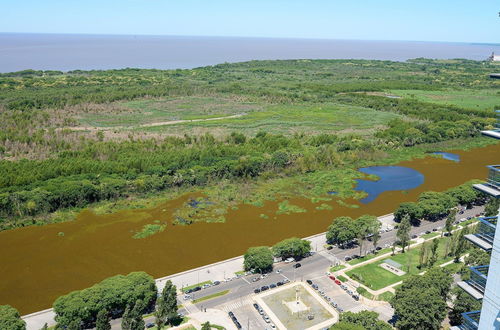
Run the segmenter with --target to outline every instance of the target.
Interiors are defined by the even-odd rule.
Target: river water
[[[301,59],[369,59],[402,61],[419,57],[444,59],[457,58],[484,60],[493,52],[500,53],[500,44],[448,43],[442,42],[390,41],[295,39],[260,38],[166,36],[98,35],[43,34],[0,33],[0,72],[9,72],[28,69],[45,70],[70,70],[115,69],[129,67],[163,69],[191,68],[230,62],[237,62],[254,60]]]
[[[151,209],[129,210],[98,216],[89,211],[82,212],[75,221],[36,227],[29,227],[0,232],[0,304],[11,304],[24,314],[51,307],[53,301],[59,296],[73,290],[87,287],[109,276],[142,270],[157,278],[243,254],[249,246],[271,245],[282,239],[294,236],[304,237],[325,231],[333,218],[342,215],[357,217],[363,214],[381,215],[391,213],[402,201],[414,201],[421,192],[428,190],[440,191],[472,179],[484,179],[487,175],[486,165],[498,163],[500,156],[500,144],[469,151],[455,151],[460,157],[460,163],[433,156],[397,164],[420,172],[425,178],[424,182],[416,188],[406,191],[386,191],[378,195],[374,202],[365,204],[353,201],[347,202],[359,204],[359,208],[342,207],[332,200],[333,210],[315,210],[317,205],[308,200],[298,198],[289,202],[306,209],[306,213],[276,215],[276,219],[263,219],[258,216],[262,213],[275,213],[278,201],[268,202],[262,208],[243,204],[236,210],[229,211],[226,223],[198,223],[188,226],[168,226],[164,231],[144,239],[132,239],[133,232],[154,220],[170,221],[168,214],[192,196],[188,195],[161,204]]]

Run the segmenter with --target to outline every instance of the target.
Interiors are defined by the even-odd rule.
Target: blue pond
[[[432,154],[440,155],[445,159],[457,162],[460,162],[460,155],[451,153],[443,152],[433,152]]]
[[[409,190],[420,186],[424,181],[424,175],[417,171],[408,167],[394,166],[374,166],[372,167],[360,168],[359,171],[366,174],[375,175],[380,179],[376,181],[360,179],[356,179],[357,183],[358,183],[354,190],[361,191],[365,191],[368,195],[368,196],[360,200],[361,203],[366,204],[371,202],[377,198],[382,192],[389,191],[396,191]]]

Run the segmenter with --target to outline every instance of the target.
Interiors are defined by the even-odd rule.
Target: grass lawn
[[[440,235],[442,234],[439,232],[430,232],[432,233],[422,235],[421,238],[426,239],[426,240]]]
[[[391,300],[394,295],[395,294],[389,291],[387,291],[383,293],[379,295],[378,294],[377,300],[380,300],[388,302]]]
[[[226,290],[219,292],[209,295],[196,299],[192,301],[194,304],[199,302],[204,301],[215,298],[221,296],[225,295],[225,294],[229,293],[230,290]]]
[[[346,268],[346,266],[344,265],[338,265],[330,268],[330,272],[333,272],[341,270]]]
[[[195,284],[182,288],[183,293],[184,292],[190,289],[194,288],[198,286],[202,286],[206,284],[212,284],[212,281],[205,281],[197,284]]]
[[[422,245],[420,245],[411,249],[405,253],[399,253],[394,256],[387,257],[402,265],[402,270],[408,273],[402,276],[398,276],[380,267],[384,260],[380,260],[349,271],[346,274],[350,277],[361,282],[371,289],[376,290],[380,289],[397,282],[404,280],[411,275],[420,273],[426,269],[418,269],[417,266],[419,262],[419,255]],[[447,261],[452,260],[452,257],[444,257],[444,253],[446,242],[449,238],[445,237],[440,239],[440,243],[437,251],[438,259],[435,265],[438,265]],[[410,269],[407,268],[410,264]]]
[[[369,299],[373,299],[374,298],[373,294],[372,294],[369,292],[363,287],[358,287],[356,290],[358,293],[365,297]]]
[[[342,282],[347,282],[347,278],[343,277],[345,276],[340,275],[336,277],[336,278]]]

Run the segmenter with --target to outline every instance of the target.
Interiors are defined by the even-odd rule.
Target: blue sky
[[[0,0],[0,32],[75,33],[100,34],[138,34],[171,35],[224,36],[349,39],[388,40],[454,41],[500,43],[500,1],[496,0],[303,0],[180,0],[176,1],[166,0]]]

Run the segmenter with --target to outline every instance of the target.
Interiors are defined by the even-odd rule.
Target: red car
[[[335,276],[331,275],[330,274],[329,278],[334,281],[335,281]]]
[[[341,285],[343,283],[341,281],[337,280],[335,280],[335,282],[337,285]]]

